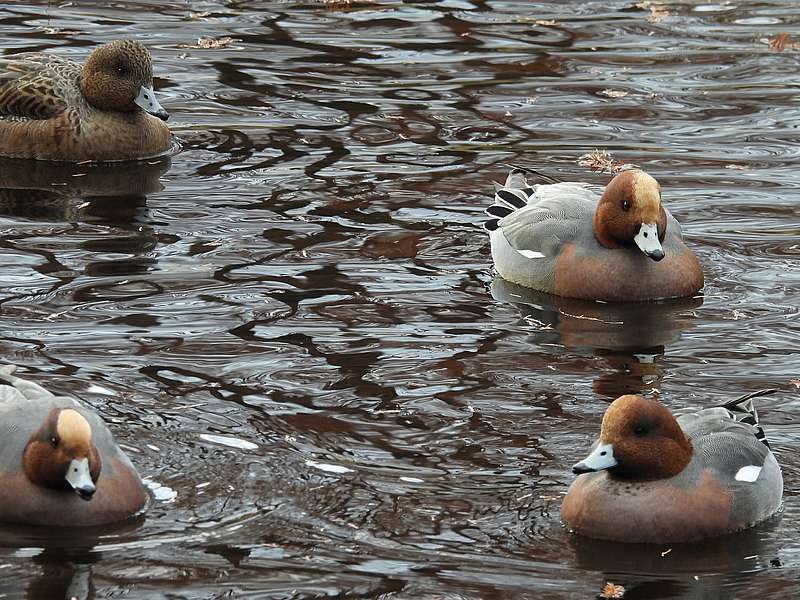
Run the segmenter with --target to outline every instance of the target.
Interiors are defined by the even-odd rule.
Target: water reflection
[[[41,573],[38,578],[33,578],[27,586],[25,598],[29,600],[59,599],[70,600],[90,600],[95,598],[95,588],[92,578],[92,564],[99,558],[89,559],[76,557],[74,553],[70,553],[68,558],[62,554],[45,551],[34,559],[34,563],[40,567]]]
[[[667,402],[721,401],[730,390],[785,386],[796,376],[797,336],[797,147],[796,51],[776,52],[763,39],[796,22],[795,3],[663,3],[663,17],[628,2],[553,2],[434,0],[427,2],[260,2],[148,3],[120,0],[113,3],[8,2],[0,6],[6,51],[40,50],[84,57],[87,47],[124,36],[145,39],[155,58],[158,94],[184,147],[160,182],[130,163],[104,170],[112,177],[131,176],[107,194],[86,183],[105,169],[81,166],[52,185],[14,183],[0,223],[0,351],[63,389],[84,393],[130,448],[142,475],[169,485],[178,499],[153,505],[143,526],[121,542],[95,546],[94,581],[98,597],[252,597],[555,598],[595,597],[598,574],[577,567],[552,509],[568,483],[572,449],[594,440],[607,397],[660,387]],[[589,173],[576,159],[597,147],[649,170],[664,187],[664,198],[708,272],[704,303],[682,309],[670,303],[629,308],[567,305],[563,299],[494,301],[484,288],[491,261],[486,237],[478,232],[487,191],[509,161],[533,164],[560,178],[605,184],[609,176]],[[792,589],[799,556],[791,481],[798,478],[796,404],[786,401],[780,437],[789,509],[776,533],[786,567],[755,580]],[[50,544],[20,539],[0,559],[0,588],[14,598],[42,576],[34,557]],[[655,575],[654,596],[692,581]],[[73,568],[48,551],[54,571]],[[194,44],[209,34],[221,43]]]
[[[36,577],[31,577],[25,587],[24,597],[17,586],[10,587],[0,582],[0,597],[7,593],[9,598],[23,597],[29,600],[90,600],[95,598],[95,586],[93,580],[93,565],[101,560],[102,554],[96,549],[99,544],[128,536],[138,531],[146,520],[142,515],[119,523],[100,527],[62,528],[57,529],[4,524],[0,529],[0,563],[13,556],[29,556],[35,567]]]
[[[657,359],[665,354],[668,345],[678,340],[682,332],[692,327],[691,311],[703,305],[702,297],[687,298],[654,302],[620,303],[593,302],[555,296],[517,285],[495,276],[489,289],[495,300],[512,304],[519,309],[526,332],[531,332],[527,340],[539,349],[550,347],[565,347],[578,350],[585,349],[604,359],[608,370],[598,373],[593,382],[593,389],[599,394],[614,398],[627,393],[643,393],[660,387],[663,371]]]
[[[680,597],[708,600],[726,600],[736,597],[736,590],[742,587],[758,573],[780,564],[778,557],[779,543],[772,537],[780,522],[779,515],[758,526],[739,533],[689,544],[628,544],[596,540],[572,534],[567,537],[578,568],[604,573],[601,581],[610,581],[625,588],[624,598],[643,599]]]
[[[110,224],[122,225],[134,221],[145,206],[147,195],[162,190],[160,178],[171,167],[170,157],[157,160],[119,165],[78,164],[14,159],[0,159],[0,215],[40,221],[100,221]]]
[[[97,257],[84,266],[83,273],[92,278],[140,275],[153,269],[156,261],[151,254],[159,241],[170,241],[171,235],[159,240],[147,210],[147,196],[163,189],[160,179],[171,166],[170,157],[150,161],[112,165],[57,163],[44,161],[0,159],[0,217],[17,218],[36,222],[66,224],[55,231],[63,242],[73,236],[79,248]],[[56,278],[53,290],[74,280],[79,274],[48,246],[31,249],[27,234],[11,235],[5,243],[15,249],[23,248],[28,252],[37,254],[44,261],[31,267],[46,278]],[[91,283],[74,293],[77,300],[117,299],[124,293],[131,297],[152,295],[155,284],[147,282],[127,282],[128,290],[120,288],[120,282]],[[2,300],[15,300],[17,291],[24,295],[26,287],[6,289],[12,294]]]

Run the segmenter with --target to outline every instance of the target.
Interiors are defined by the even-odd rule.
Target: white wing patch
[[[530,259],[547,258],[544,254],[536,251],[524,249],[516,249],[516,251],[525,257]]]
[[[748,482],[755,482],[758,478],[763,467],[753,465],[749,465],[739,469],[735,476],[735,480],[739,481]]]

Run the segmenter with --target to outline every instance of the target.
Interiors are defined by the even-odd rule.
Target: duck
[[[169,116],[157,100],[153,90],[151,54],[141,42],[133,40],[118,40],[100,46],[91,52],[83,65],[66,58],[46,53],[23,53],[0,58],[0,155],[7,157],[70,162],[96,161],[103,162],[146,159],[164,154],[173,148],[172,136],[165,122]]]
[[[679,543],[717,537],[752,527],[778,512],[782,506],[783,482],[781,470],[758,419],[752,399],[776,390],[763,390],[744,396],[722,406],[682,411],[677,417],[658,401],[624,394],[609,405],[602,419],[600,437],[586,458],[575,464],[572,469],[577,476],[569,488],[561,507],[561,521],[575,533],[591,538],[634,543]]]
[[[593,186],[577,182],[564,182],[545,176],[547,183],[530,186],[524,173],[541,173],[522,167],[512,167],[504,185],[497,184],[493,204],[485,211],[489,217],[483,225],[490,235],[491,252],[495,269],[503,279],[525,287],[563,297],[602,301],[648,301],[693,296],[704,286],[704,275],[698,259],[683,241],[680,223],[662,206],[660,186],[654,178],[639,168],[623,170],[611,179],[600,196]]]
[[[5,365],[0,368],[0,522],[25,525],[52,526],[85,526],[106,525],[135,516],[143,510],[148,500],[146,488],[130,460],[115,442],[109,429],[97,414],[73,398],[56,396],[36,383],[14,376],[15,365]]]

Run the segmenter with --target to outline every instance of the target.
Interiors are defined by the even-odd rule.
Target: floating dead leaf
[[[80,31],[63,29],[58,28],[54,27],[44,27],[42,30],[43,33],[47,35],[76,35],[81,33]]]
[[[737,321],[741,319],[747,318],[748,315],[745,313],[736,309],[735,309],[728,315],[723,316],[724,319]]]
[[[599,94],[612,98],[622,98],[628,95],[629,92],[623,90],[605,89],[599,92]]]
[[[737,170],[746,170],[749,168],[745,165],[737,164],[729,164],[724,166],[726,169]]]
[[[604,600],[611,599],[618,599],[623,598],[626,591],[624,587],[620,585],[616,585],[611,582],[606,582],[603,588],[597,597]]]
[[[790,379],[790,383],[794,385],[795,387],[800,388],[800,379],[792,379],[791,381]]]
[[[649,11],[650,13],[647,18],[648,21],[653,22],[657,22],[670,15],[668,11],[661,2],[644,1],[636,4],[636,8]]]
[[[226,47],[235,42],[234,38],[228,37],[215,38],[210,36],[204,36],[199,38],[198,38],[196,43],[191,45],[182,44],[178,47],[184,48],[207,49],[216,49]]]
[[[781,32],[766,39],[770,49],[777,52],[781,52],[788,47],[793,47],[793,44],[790,43],[790,35],[786,32]]]
[[[611,154],[604,150],[599,150],[595,149],[593,152],[582,155],[578,158],[577,163],[580,166],[589,168],[594,171],[605,172],[615,174],[623,170],[625,163],[615,159]]]
[[[324,0],[324,2],[328,8],[332,9],[343,8],[347,8],[351,5],[351,0]],[[374,0],[359,0],[359,2],[364,3],[368,3]]]

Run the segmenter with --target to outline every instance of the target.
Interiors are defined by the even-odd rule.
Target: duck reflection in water
[[[171,160],[167,157],[155,160],[107,165],[98,164],[60,163],[16,159],[0,159],[0,217],[52,223],[90,223],[103,226],[99,232],[94,228],[81,230],[76,244],[91,253],[128,254],[125,258],[104,259],[88,263],[85,270],[92,275],[113,274],[132,275],[148,271],[155,261],[151,253],[158,240],[147,211],[147,196],[163,189],[159,178],[170,168]],[[50,262],[36,268],[43,274],[60,273],[59,280],[67,280],[71,271],[50,253],[45,253]]]
[[[114,225],[123,226],[135,220],[145,207],[147,195],[162,190],[160,178],[171,166],[170,158],[166,157],[158,160],[106,165],[100,164],[58,163],[42,161],[0,158],[0,215],[20,217],[38,221],[101,221]]]
[[[731,600],[752,586],[755,575],[779,564],[778,544],[770,533],[778,527],[780,517],[773,517],[756,527],[737,533],[693,543],[667,544],[633,544],[598,540],[575,535],[565,536],[574,553],[575,565],[581,569],[598,572],[598,590],[607,581],[623,586],[625,600],[639,600],[659,598],[680,598],[704,600]]]
[[[24,598],[30,600],[93,600],[97,597],[93,576],[93,564],[102,560],[103,554],[93,549],[102,542],[107,543],[111,540],[123,540],[142,527],[145,521],[145,515],[139,515],[125,521],[103,526],[68,528],[58,528],[57,532],[51,528],[22,525],[4,524],[0,530],[0,562],[4,562],[5,556],[15,553],[22,547],[31,553],[32,573],[23,595],[20,590],[18,581],[6,585],[0,579],[0,598]]]
[[[608,303],[559,297],[514,284],[496,275],[489,290],[496,301],[514,304],[520,311],[525,328],[530,334],[528,340],[542,349],[555,345],[577,350],[585,349],[602,358],[608,367],[607,371],[599,374],[593,383],[593,389],[599,394],[613,398],[626,394],[639,394],[660,386],[663,371],[657,359],[665,353],[667,346],[679,339],[682,332],[692,327],[690,311],[702,305],[703,297],[676,299],[648,302]]]

